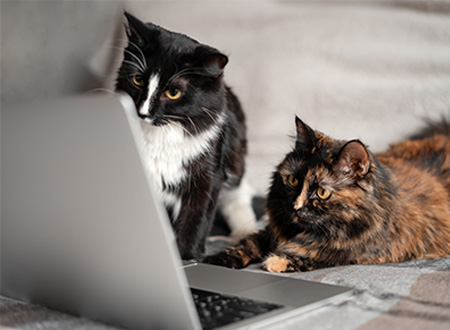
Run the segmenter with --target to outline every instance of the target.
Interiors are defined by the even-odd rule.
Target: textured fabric
[[[357,265],[329,268],[303,273],[281,274],[277,275],[345,286],[354,288],[355,294],[347,299],[298,316],[271,326],[266,329],[318,329],[322,330],[331,329],[359,329],[363,330],[394,329],[406,330],[417,329],[450,329],[450,257],[434,260],[423,260],[405,263],[378,265]],[[27,304],[3,297],[0,298],[1,326],[16,329],[74,329],[105,330],[114,328],[85,319],[47,309],[39,306]],[[256,272],[262,272],[259,265],[252,265],[246,270]],[[222,241],[220,248],[224,246]]]
[[[290,274],[286,276],[351,287],[355,289],[355,295],[349,299],[314,311],[285,322],[278,327],[271,327],[271,329],[296,329],[300,326],[306,329],[365,329],[449,329],[450,325],[450,257],[437,260],[426,260],[397,264],[373,265],[359,265],[330,268],[304,273]]]

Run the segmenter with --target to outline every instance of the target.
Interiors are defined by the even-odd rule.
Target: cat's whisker
[[[211,111],[204,107],[201,107],[201,110],[207,114],[212,120],[213,122],[217,124],[218,120],[213,116]]]
[[[141,67],[136,63],[128,60],[123,60],[123,63],[126,63],[131,65],[136,68],[140,71],[141,71]]]
[[[113,90],[105,88],[96,88],[88,91],[84,94],[85,96],[92,95],[92,94],[101,92],[106,93],[117,96],[121,95]]]
[[[190,122],[195,132],[198,134],[199,132],[196,126],[190,116],[186,116],[186,117]]]
[[[101,78],[105,80],[112,79],[116,80],[119,76],[116,72],[111,73],[107,74],[107,73],[99,75]]]
[[[186,74],[192,73],[198,70],[197,68],[187,68],[177,72],[173,77],[173,78],[177,78]]]
[[[190,72],[186,72],[178,76],[179,77],[181,77],[187,75],[195,75],[200,76],[207,77],[211,76],[209,74],[203,73],[200,71],[192,71]]]
[[[143,71],[141,67],[137,64],[131,61],[125,60],[123,62],[131,65],[138,69],[139,71]]]
[[[142,57],[143,61],[145,65],[145,68],[149,68],[148,67],[146,60],[146,59],[143,52],[142,51],[139,46],[134,43],[130,41],[128,41],[130,45],[134,46],[140,53]]]
[[[184,127],[180,124],[176,122],[172,121],[171,120],[171,124],[180,128],[187,134],[191,137],[193,138],[194,137],[192,133],[191,133]]]
[[[143,63],[144,63],[146,68],[148,67],[144,54],[139,46],[131,41],[126,39],[113,39],[110,43],[114,45],[118,42],[125,43],[123,44],[127,43],[137,49],[142,57]],[[117,49],[121,51],[125,50],[124,49],[123,47],[111,46],[109,46],[110,48]]]
[[[214,201],[213,197],[212,196],[209,192],[204,192],[207,194],[208,198],[210,201]]]
[[[183,120],[184,118],[180,116],[174,115],[165,114],[164,117],[172,118],[174,119]]]
[[[145,72],[147,68],[147,66],[140,60],[138,56],[129,51],[125,49],[124,52],[125,52],[129,54],[134,58],[136,59],[139,65],[142,69],[143,72]]]
[[[139,65],[140,71],[145,72],[147,68],[147,64],[144,57],[143,58],[144,62],[136,55],[130,51],[129,50],[114,46],[109,46],[109,48],[116,49],[123,51],[123,52],[128,54],[134,58],[139,63],[136,65]],[[132,63],[134,62],[129,62]],[[145,65],[144,63],[145,61]],[[125,63],[125,60],[124,61]]]
[[[204,73],[204,71],[200,68],[189,68],[182,70],[172,77],[171,77],[170,81],[177,78],[182,77],[186,75],[191,75],[189,74],[204,76],[209,76],[208,74]]]

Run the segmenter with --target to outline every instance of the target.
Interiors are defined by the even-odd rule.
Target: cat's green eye
[[[166,97],[173,101],[176,100],[180,99],[182,95],[182,92],[178,89],[174,88],[170,88],[166,90],[164,94],[165,94]]]
[[[133,74],[132,79],[133,82],[136,86],[141,87],[144,85],[144,81],[143,81],[142,77],[136,74]]]
[[[322,187],[318,187],[316,193],[319,198],[323,200],[325,200],[329,198],[331,196],[331,192],[328,190]]]
[[[294,187],[294,188],[298,186],[298,179],[293,175],[289,175],[287,179],[288,184],[292,187]]]

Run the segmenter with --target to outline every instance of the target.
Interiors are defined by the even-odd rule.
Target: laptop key
[[[203,329],[213,329],[250,318],[283,307],[280,305],[274,304],[228,295],[196,289],[191,289],[192,294]]]

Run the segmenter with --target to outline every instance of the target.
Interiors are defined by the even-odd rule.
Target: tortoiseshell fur
[[[450,255],[450,135],[448,131],[430,132],[418,139],[408,140],[394,145],[386,152],[374,155],[359,140],[345,141],[335,140],[310,128],[296,117],[297,133],[296,145],[274,172],[272,183],[266,202],[266,207],[269,217],[269,225],[263,230],[244,239],[236,246],[206,258],[204,262],[236,268],[245,267],[251,263],[262,262],[264,269],[273,272],[287,272],[306,271],[326,267],[351,264],[375,264],[401,262],[415,259],[434,258]],[[319,186],[332,192],[327,200],[319,199],[317,191]],[[298,183],[296,188],[289,184],[289,178],[296,178]]]

